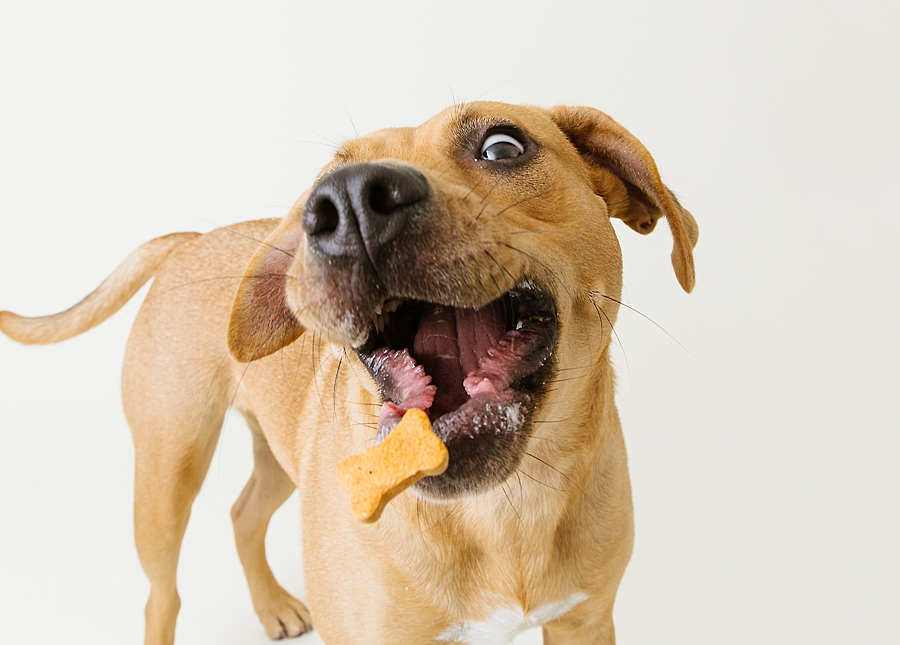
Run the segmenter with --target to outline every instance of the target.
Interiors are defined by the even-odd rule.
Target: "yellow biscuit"
[[[449,456],[446,446],[434,433],[428,415],[420,409],[410,408],[398,424],[381,443],[359,454],[348,457],[340,462],[337,473],[339,482],[350,494],[351,511],[362,522],[376,522],[389,501],[423,477],[441,474],[447,469]]]

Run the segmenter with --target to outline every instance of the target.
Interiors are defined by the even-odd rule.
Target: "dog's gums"
[[[468,309],[429,303],[391,299],[379,306],[370,336],[358,353],[387,400],[380,409],[376,441],[382,441],[411,407],[427,410],[435,431],[451,452],[451,466],[443,482],[436,477],[420,481],[419,490],[441,496],[479,487],[484,471],[468,468],[465,462],[470,459],[474,443],[481,451],[490,443],[499,461],[490,471],[504,472],[515,467],[520,455],[514,448],[526,428],[532,399],[524,382],[548,363],[555,345],[557,324],[553,299],[525,280],[514,289],[482,308]]]

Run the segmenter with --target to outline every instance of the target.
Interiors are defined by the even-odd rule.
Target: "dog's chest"
[[[525,613],[521,607],[513,606],[496,608],[487,619],[479,622],[465,622],[453,624],[442,633],[438,640],[444,642],[463,643],[467,645],[508,645],[516,636],[529,629],[534,628],[561,617],[588,597],[585,593],[576,593],[568,598],[541,606]]]

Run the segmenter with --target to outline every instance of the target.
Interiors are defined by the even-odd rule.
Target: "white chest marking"
[[[589,597],[583,593],[577,593],[566,599],[541,606],[525,614],[521,607],[506,607],[495,610],[485,621],[474,623],[459,623],[452,625],[439,636],[439,641],[464,643],[468,645],[508,645],[516,636],[529,629],[540,626],[564,615],[581,602]]]

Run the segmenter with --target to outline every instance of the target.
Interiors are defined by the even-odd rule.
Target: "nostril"
[[[383,247],[400,235],[412,217],[423,216],[430,196],[429,184],[422,174],[411,168],[393,166],[385,163],[357,163],[343,166],[323,177],[307,199],[301,218],[302,227],[312,251],[330,258],[350,258],[367,259],[374,266]]]
[[[307,235],[311,236],[333,232],[337,229],[340,223],[340,217],[338,209],[334,202],[328,196],[324,196],[319,199],[310,207],[305,210],[303,218],[303,228]]]
[[[379,214],[385,215],[389,214],[401,205],[401,197],[398,192],[383,184],[377,183],[369,187],[369,195],[368,197],[369,205],[373,211]]]

